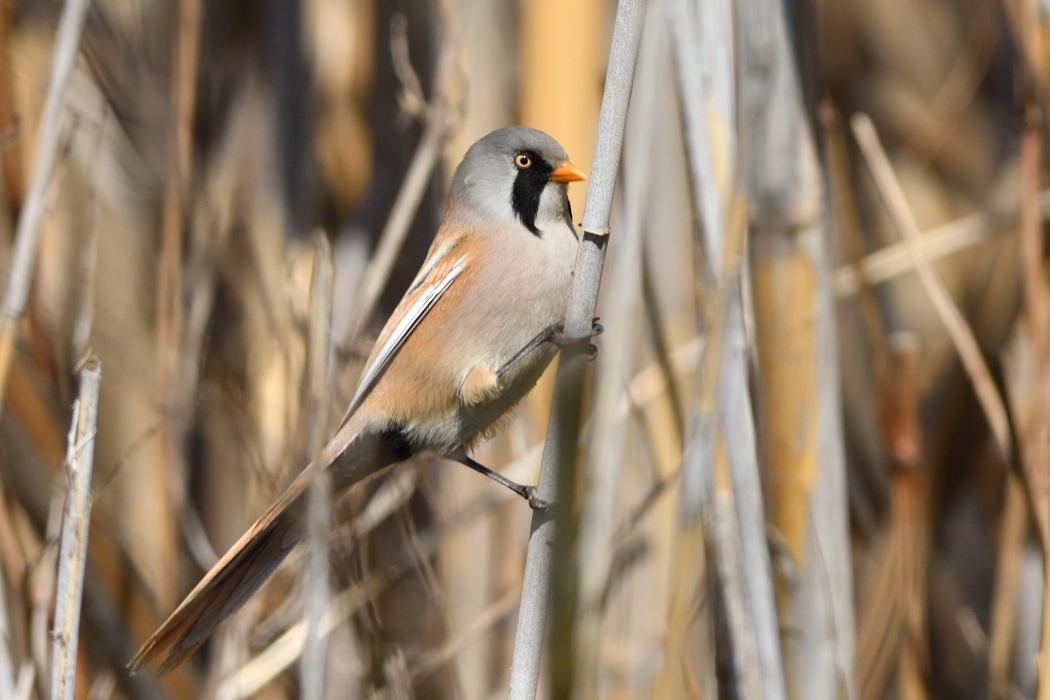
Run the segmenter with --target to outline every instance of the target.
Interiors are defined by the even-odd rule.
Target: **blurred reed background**
[[[575,698],[1050,698],[1050,616],[1043,554],[1050,545],[1050,312],[1043,222],[1050,212],[1043,144],[1050,131],[1050,9],[1032,0],[648,0],[599,314],[606,329],[590,378],[582,445],[581,547],[604,547],[597,571],[576,571],[583,595],[574,618],[554,618],[555,630],[574,630],[573,663],[545,671],[542,697],[575,667]],[[585,171],[591,159],[616,4],[611,0],[93,0],[69,84],[26,310],[18,320],[0,422],[0,698],[49,698],[56,559],[67,481],[62,468],[80,360],[94,352],[103,365],[76,685],[76,698],[294,698],[309,687],[298,664],[305,634],[301,588],[306,546],[188,664],[164,677],[124,670],[135,649],[310,457],[312,416],[340,417],[375,334],[415,274],[440,220],[448,177],[468,145],[491,130],[514,122],[547,130]],[[425,458],[399,467],[333,505],[325,698],[495,698],[505,696],[531,515],[528,505],[463,467]],[[0,268],[6,288],[16,233],[39,153],[41,115],[62,4],[56,0],[0,0]],[[519,481],[536,482],[553,385],[546,376],[507,429],[476,456]],[[316,231],[330,240],[335,272],[326,413],[310,387],[310,337],[325,306],[313,277],[326,268]],[[570,192],[578,222],[587,191],[581,183]],[[609,503],[587,500],[602,477]]]

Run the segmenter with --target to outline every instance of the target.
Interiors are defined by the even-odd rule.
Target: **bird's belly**
[[[458,382],[479,362],[494,371],[503,367],[536,337],[554,325],[563,323],[572,280],[576,242],[570,233],[566,241],[540,240],[515,241],[519,247],[508,245],[501,260],[486,271],[492,283],[477,285],[477,294],[460,308],[470,309],[471,315],[457,320],[459,330],[447,351],[460,357]],[[468,401],[459,393],[450,397],[449,410],[434,414],[411,427],[430,451],[449,454],[486,436],[498,425],[498,421],[532,389],[557,352],[557,345],[549,342],[536,347],[501,376],[494,394],[482,401]],[[529,264],[517,264],[526,259]]]

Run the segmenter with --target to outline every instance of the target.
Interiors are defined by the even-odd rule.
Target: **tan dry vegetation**
[[[1045,18],[1033,0],[830,0],[796,3],[790,32],[774,0],[648,0],[598,314],[606,328],[584,390],[578,553],[557,569],[580,584],[579,607],[552,622],[572,655],[544,668],[540,691],[609,698],[1050,698],[1050,595],[1043,553],[1050,544],[1050,311],[1045,239],[1050,70]],[[593,152],[616,2],[475,0],[95,1],[90,7],[69,85],[26,309],[0,337],[0,354],[12,347],[0,422],[0,698],[50,697],[58,538],[68,481],[62,469],[81,359],[94,352],[103,365],[76,680],[76,698],[286,698],[317,687],[299,664],[306,636],[301,578],[310,560],[306,546],[186,665],[163,677],[124,669],[139,644],[304,464],[343,410],[377,329],[413,277],[441,216],[447,178],[468,145],[494,128],[515,122],[548,130],[586,170]],[[457,465],[418,458],[332,504],[324,698],[496,698],[506,694],[532,512],[518,498]],[[0,0],[0,268],[5,288],[38,149],[61,3]],[[536,482],[553,389],[553,372],[475,457],[519,481]],[[319,265],[316,230],[330,242],[335,272],[327,382],[318,389]],[[573,185],[574,218],[582,220],[587,187]]]

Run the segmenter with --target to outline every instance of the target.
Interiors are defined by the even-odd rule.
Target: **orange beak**
[[[550,181],[557,182],[574,182],[587,180],[587,176],[578,168],[569,162],[565,162],[553,170],[550,177]]]

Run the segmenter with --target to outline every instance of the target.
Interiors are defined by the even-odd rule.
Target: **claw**
[[[554,505],[555,503],[538,498],[535,495],[536,486],[528,486],[524,488],[526,492],[524,495],[530,506],[533,510],[550,510]]]
[[[561,336],[551,340],[560,347],[565,348],[571,346],[579,348],[586,342],[586,352],[588,361],[592,361],[597,355],[598,351],[597,347],[589,343],[590,340],[604,332],[604,328],[599,322],[600,318],[596,316],[592,318],[591,331],[590,335],[572,339]],[[557,326],[562,329],[562,323]]]

